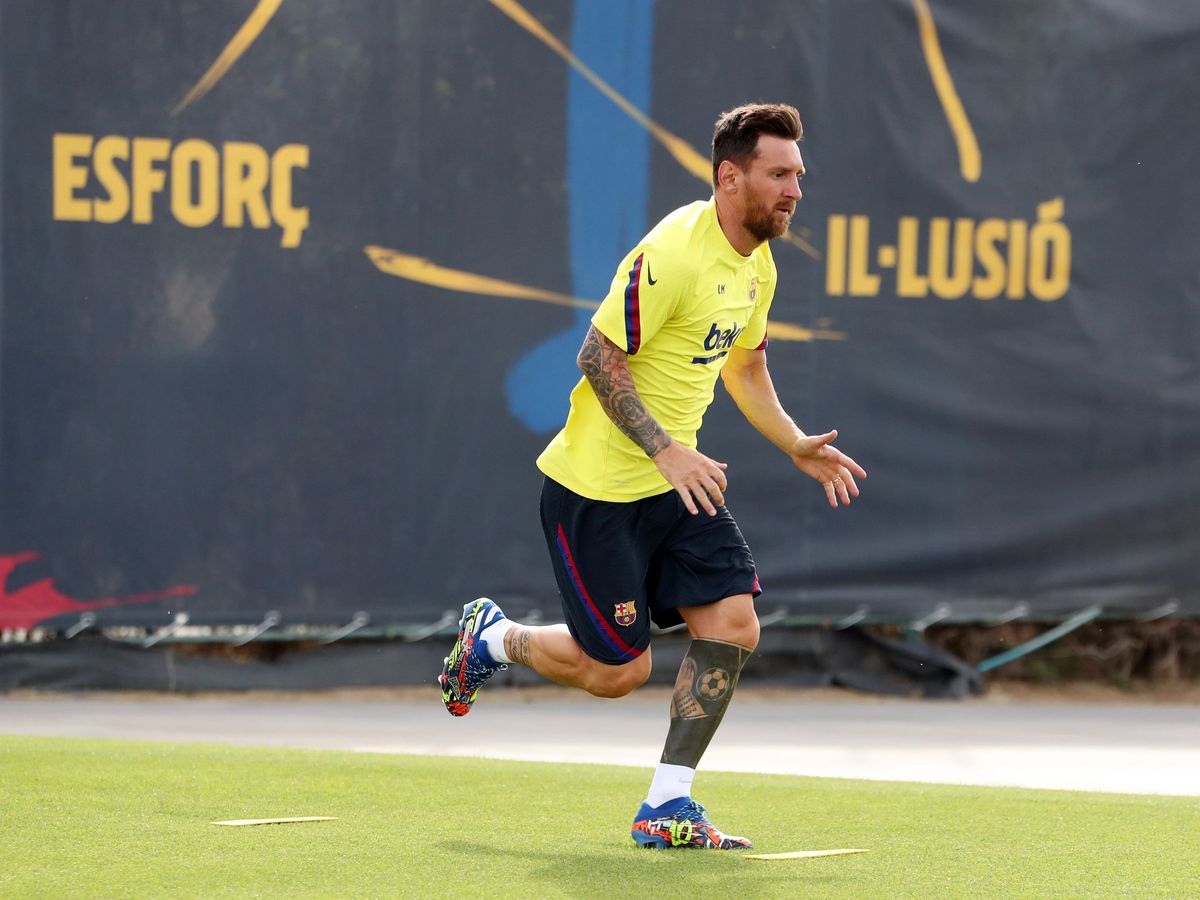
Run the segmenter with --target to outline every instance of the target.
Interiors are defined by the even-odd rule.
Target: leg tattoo
[[[695,768],[710,742],[726,711],[741,670],[752,651],[734,644],[705,639],[694,639],[680,668],[672,699],[670,726],[661,762]]]
[[[512,662],[532,667],[530,660],[530,629],[520,626],[513,626],[504,636],[504,651]]]

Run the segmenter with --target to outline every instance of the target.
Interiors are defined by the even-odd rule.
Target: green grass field
[[[666,896],[674,898],[1128,896],[1197,897],[1200,893],[1200,803],[1197,799],[924,785],[775,776],[700,773],[696,793],[723,829],[753,837],[757,852],[866,847],[866,854],[790,861],[754,861],[732,852],[643,850],[633,845],[626,830],[648,782],[649,770],[380,755],[106,741],[0,737],[0,897],[395,896],[595,897]],[[228,828],[210,825],[213,820],[309,815],[337,816],[332,822]]]

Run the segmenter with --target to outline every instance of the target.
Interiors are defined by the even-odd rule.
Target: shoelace
[[[694,800],[690,800],[672,816],[677,819],[690,819],[694,821],[707,821],[707,814],[705,809]]]
[[[462,693],[467,694],[472,692],[484,683],[497,671],[507,669],[507,665],[500,665],[492,667],[483,662],[476,653],[470,652],[467,659],[463,679],[463,686]]]
[[[504,617],[503,614],[498,607],[493,606],[490,610],[484,612],[482,624],[475,630],[480,633]],[[490,611],[490,618],[487,617]]]

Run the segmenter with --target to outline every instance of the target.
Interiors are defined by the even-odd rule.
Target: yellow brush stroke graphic
[[[515,0],[490,0],[495,6],[548,46],[628,115],[651,133],[685,169],[711,185],[712,164],[685,141],[651,120],[609,85],[556,38],[531,14]]]
[[[981,155],[977,140],[960,98],[956,90],[942,52],[934,19],[926,0],[913,0],[917,18],[921,46],[937,94],[957,145],[962,177],[968,182],[973,183],[979,180],[981,173]]]
[[[597,309],[599,302],[443,267],[427,259],[376,245],[367,245],[363,250],[376,267],[384,273],[448,290],[476,294],[531,300],[576,308]],[[773,321],[768,324],[771,339],[790,341],[841,340],[845,338],[845,333],[823,329],[811,329],[801,326]]]
[[[795,341],[810,342],[814,340],[844,340],[846,336],[845,332],[838,331],[821,328],[813,329],[802,326],[770,320],[768,324],[768,333],[771,340]]]
[[[702,155],[685,140],[659,125],[639,110],[577,57],[516,0],[490,0],[491,3],[540,40],[570,65],[622,110],[650,133],[677,161],[687,171],[711,186],[712,180],[712,160]],[[784,238],[797,246],[814,259],[820,259],[820,253],[802,237],[787,232]]]
[[[378,269],[388,274],[453,291],[533,300],[578,308],[598,308],[598,302],[588,300],[439,266],[427,259],[374,245],[365,246],[364,251]]]
[[[797,233],[791,230],[784,232],[780,239],[797,246],[814,259],[821,259],[821,254],[801,235],[806,235],[811,233],[810,229],[806,228],[800,228]]]
[[[259,36],[282,3],[282,0],[259,0],[258,4],[245,22],[205,73],[175,108],[170,115],[175,116],[192,103],[205,95],[226,73]]]

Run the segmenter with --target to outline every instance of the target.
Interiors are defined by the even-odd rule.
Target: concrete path
[[[740,691],[706,757],[704,769],[872,779],[1200,796],[1200,705],[1188,703],[1051,703],[989,699],[939,702],[880,699],[834,691],[776,692]],[[484,692],[470,716],[454,720],[445,713],[435,692],[416,689],[376,694],[259,695],[186,698],[173,695],[0,695],[0,734],[136,739],[599,763],[651,767],[657,760],[667,726],[668,691],[648,688],[619,701],[598,700],[579,693],[549,688]]]

